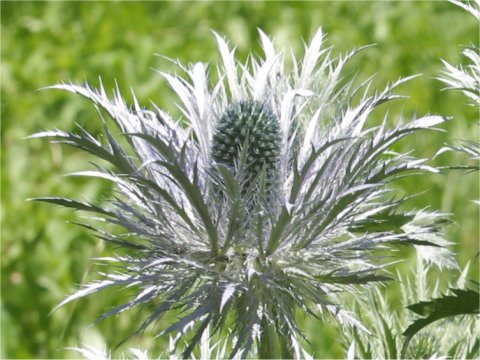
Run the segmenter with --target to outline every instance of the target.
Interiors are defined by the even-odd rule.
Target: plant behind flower
[[[286,72],[284,52],[277,52],[269,38],[260,32],[265,59],[250,58],[247,64],[236,63],[233,51],[221,37],[216,36],[223,64],[218,68],[220,81],[210,86],[207,66],[201,62],[182,68],[187,78],[162,74],[179,97],[182,117],[176,120],[157,107],[152,111],[143,109],[135,98],[133,107],[128,107],[117,89],[113,101],[108,98],[103,88],[63,84],[50,87],[80,94],[108,113],[128,141],[128,149],[116,140],[105,121],[105,138],[102,143],[82,129],[77,133],[46,131],[32,137],[48,137],[88,152],[113,165],[113,171],[98,165],[97,170],[73,174],[112,180],[119,193],[106,207],[64,198],[41,198],[37,199],[95,213],[108,222],[120,225],[126,229],[125,235],[110,234],[90,225],[85,225],[102,239],[129,249],[128,255],[103,260],[117,263],[119,272],[105,274],[105,279],[92,283],[68,298],[59,305],[113,286],[138,288],[137,296],[125,304],[106,313],[102,319],[136,306],[151,303],[156,307],[137,332],[142,331],[173,309],[180,318],[160,334],[176,333],[176,341],[190,336],[183,349],[183,356],[189,357],[207,329],[213,334],[223,335],[228,328],[232,356],[257,353],[262,357],[306,357],[294,312],[299,309],[317,317],[327,310],[340,322],[363,327],[350,313],[339,306],[339,293],[354,290],[354,285],[390,279],[378,271],[387,265],[375,252],[397,243],[420,245],[425,259],[447,267],[456,266],[439,231],[444,216],[425,212],[407,213],[398,210],[404,199],[395,199],[386,185],[397,178],[420,172],[437,172],[434,168],[424,165],[425,160],[391,151],[391,146],[407,135],[433,127],[445,121],[442,117],[428,116],[388,128],[386,119],[378,126],[367,126],[367,118],[377,106],[397,97],[391,91],[407,79],[400,80],[379,93],[368,95],[369,80],[354,90],[351,82],[344,83],[340,77],[343,66],[355,52],[337,60],[331,58],[331,50],[322,48],[324,37],[319,29],[307,47],[302,62],[293,59],[292,71]],[[359,91],[365,91],[357,107],[350,103]]]
[[[468,60],[468,65],[456,67],[443,60],[444,69],[442,72],[442,76],[437,78],[447,85],[446,90],[454,90],[462,92],[469,100],[471,106],[480,107],[480,48],[477,46],[472,46],[463,50],[463,54]],[[457,145],[445,147],[439,150],[438,154],[450,150],[463,152],[472,160],[476,163],[468,168],[476,170],[480,170],[480,142],[474,141],[461,140],[457,141]],[[480,24],[480,0],[474,0],[463,2],[452,0],[449,1],[467,11],[476,18]]]

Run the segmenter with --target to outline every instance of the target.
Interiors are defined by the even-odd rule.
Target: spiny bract
[[[291,69],[287,68],[283,51],[277,51],[269,38],[260,31],[264,58],[249,57],[247,64],[239,64],[224,39],[216,35],[222,61],[218,82],[210,83],[207,65],[200,63],[181,68],[186,78],[161,73],[179,97],[181,117],[176,119],[157,107],[146,111],[135,99],[133,106],[127,106],[118,89],[110,100],[103,88],[63,84],[50,87],[83,95],[106,112],[127,139],[128,146],[120,144],[105,121],[103,142],[81,129],[77,132],[47,131],[32,136],[51,138],[89,153],[111,164],[75,174],[105,179],[114,183],[118,191],[114,199],[101,206],[72,199],[49,197],[40,200],[95,213],[95,218],[126,228],[124,234],[110,233],[89,223],[84,225],[101,238],[127,250],[128,255],[104,258],[105,263],[115,262],[115,268],[68,298],[58,306],[109,287],[137,289],[137,295],[121,306],[106,313],[102,318],[117,314],[135,306],[154,304],[139,331],[144,330],[172,309],[179,317],[161,331],[161,335],[174,333],[185,358],[190,356],[206,331],[225,340],[230,356],[284,358],[308,356],[296,316],[300,310],[313,316],[329,313],[337,321],[366,329],[342,304],[342,292],[355,290],[356,285],[389,280],[381,271],[387,264],[377,250],[387,250],[387,245],[408,244],[422,247],[421,256],[442,266],[456,266],[439,229],[445,220],[440,214],[424,212],[403,212],[399,206],[405,199],[396,199],[386,185],[410,173],[437,172],[422,159],[391,151],[391,146],[407,135],[437,126],[446,120],[438,116],[428,116],[390,126],[386,117],[380,125],[372,125],[366,120],[377,106],[398,97],[392,93],[394,88],[409,79],[400,80],[380,92],[369,94],[369,81],[357,87],[341,78],[342,68],[352,54],[333,60],[331,50],[322,48],[324,37],[320,29],[306,48],[303,60],[291,59]]]

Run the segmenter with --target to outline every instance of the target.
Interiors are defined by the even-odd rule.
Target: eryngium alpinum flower
[[[122,306],[105,313],[106,318],[138,305],[154,304],[155,310],[146,316],[140,332],[172,310],[181,315],[177,321],[165,327],[160,334],[175,334],[184,357],[190,356],[206,329],[227,340],[231,356],[302,357],[307,355],[296,317],[299,310],[314,316],[329,314],[339,322],[362,326],[341,303],[341,292],[354,290],[356,285],[388,280],[382,270],[386,265],[384,249],[402,243],[422,247],[422,256],[442,266],[456,266],[438,229],[445,219],[437,213],[402,213],[398,207],[404,200],[395,198],[386,186],[397,178],[413,173],[436,172],[434,168],[424,165],[425,160],[393,152],[391,146],[407,135],[436,126],[446,120],[435,115],[409,121],[397,120],[396,126],[388,126],[387,116],[380,125],[370,125],[367,120],[377,106],[397,97],[391,91],[407,79],[398,81],[383,91],[368,94],[369,80],[357,87],[339,77],[346,62],[354,53],[334,59],[330,50],[322,48],[324,37],[320,29],[307,46],[302,61],[291,58],[291,69],[286,69],[284,52],[278,52],[269,38],[260,31],[264,58],[251,56],[246,64],[239,63],[225,41],[216,35],[222,62],[217,83],[211,83],[206,63],[198,63],[185,67],[179,65],[186,77],[161,73],[178,96],[181,115],[177,119],[155,106],[149,110],[142,108],[135,98],[132,106],[127,105],[117,89],[111,100],[103,88],[62,84],[50,87],[83,95],[106,112],[126,138],[129,146],[121,146],[105,121],[105,135],[101,141],[80,128],[78,132],[47,131],[35,135],[76,147],[110,163],[109,167],[74,174],[110,180],[119,192],[114,200],[101,206],[71,199],[47,197],[40,200],[90,212],[126,229],[125,235],[114,235],[89,224],[85,225],[104,240],[128,249],[128,255],[106,258],[105,262],[116,262],[115,271],[83,288],[60,304],[112,287],[138,289],[137,295]]]

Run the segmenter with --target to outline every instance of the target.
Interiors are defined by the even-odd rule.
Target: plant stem
[[[264,316],[261,322],[261,329],[262,333],[260,337],[258,357],[261,359],[292,359],[295,357],[293,353],[290,339],[286,336],[279,333],[277,335],[274,331],[275,327],[267,321]]]
[[[269,324],[267,320],[263,316],[261,323],[261,329],[262,333],[261,333],[259,345],[259,350],[258,354],[260,359],[273,359],[277,358],[275,348],[275,335],[272,330],[272,328]]]

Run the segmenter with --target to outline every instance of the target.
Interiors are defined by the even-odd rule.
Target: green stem
[[[261,322],[261,334],[258,349],[259,347],[258,355],[260,359],[292,359],[295,357],[293,353],[290,339],[286,336],[279,334],[275,333],[275,328],[271,323],[270,325],[264,317]]]
[[[259,359],[275,359],[277,358],[275,349],[276,341],[274,332],[272,331],[272,327],[264,317],[261,322],[261,334],[259,344],[259,349],[258,353]]]

